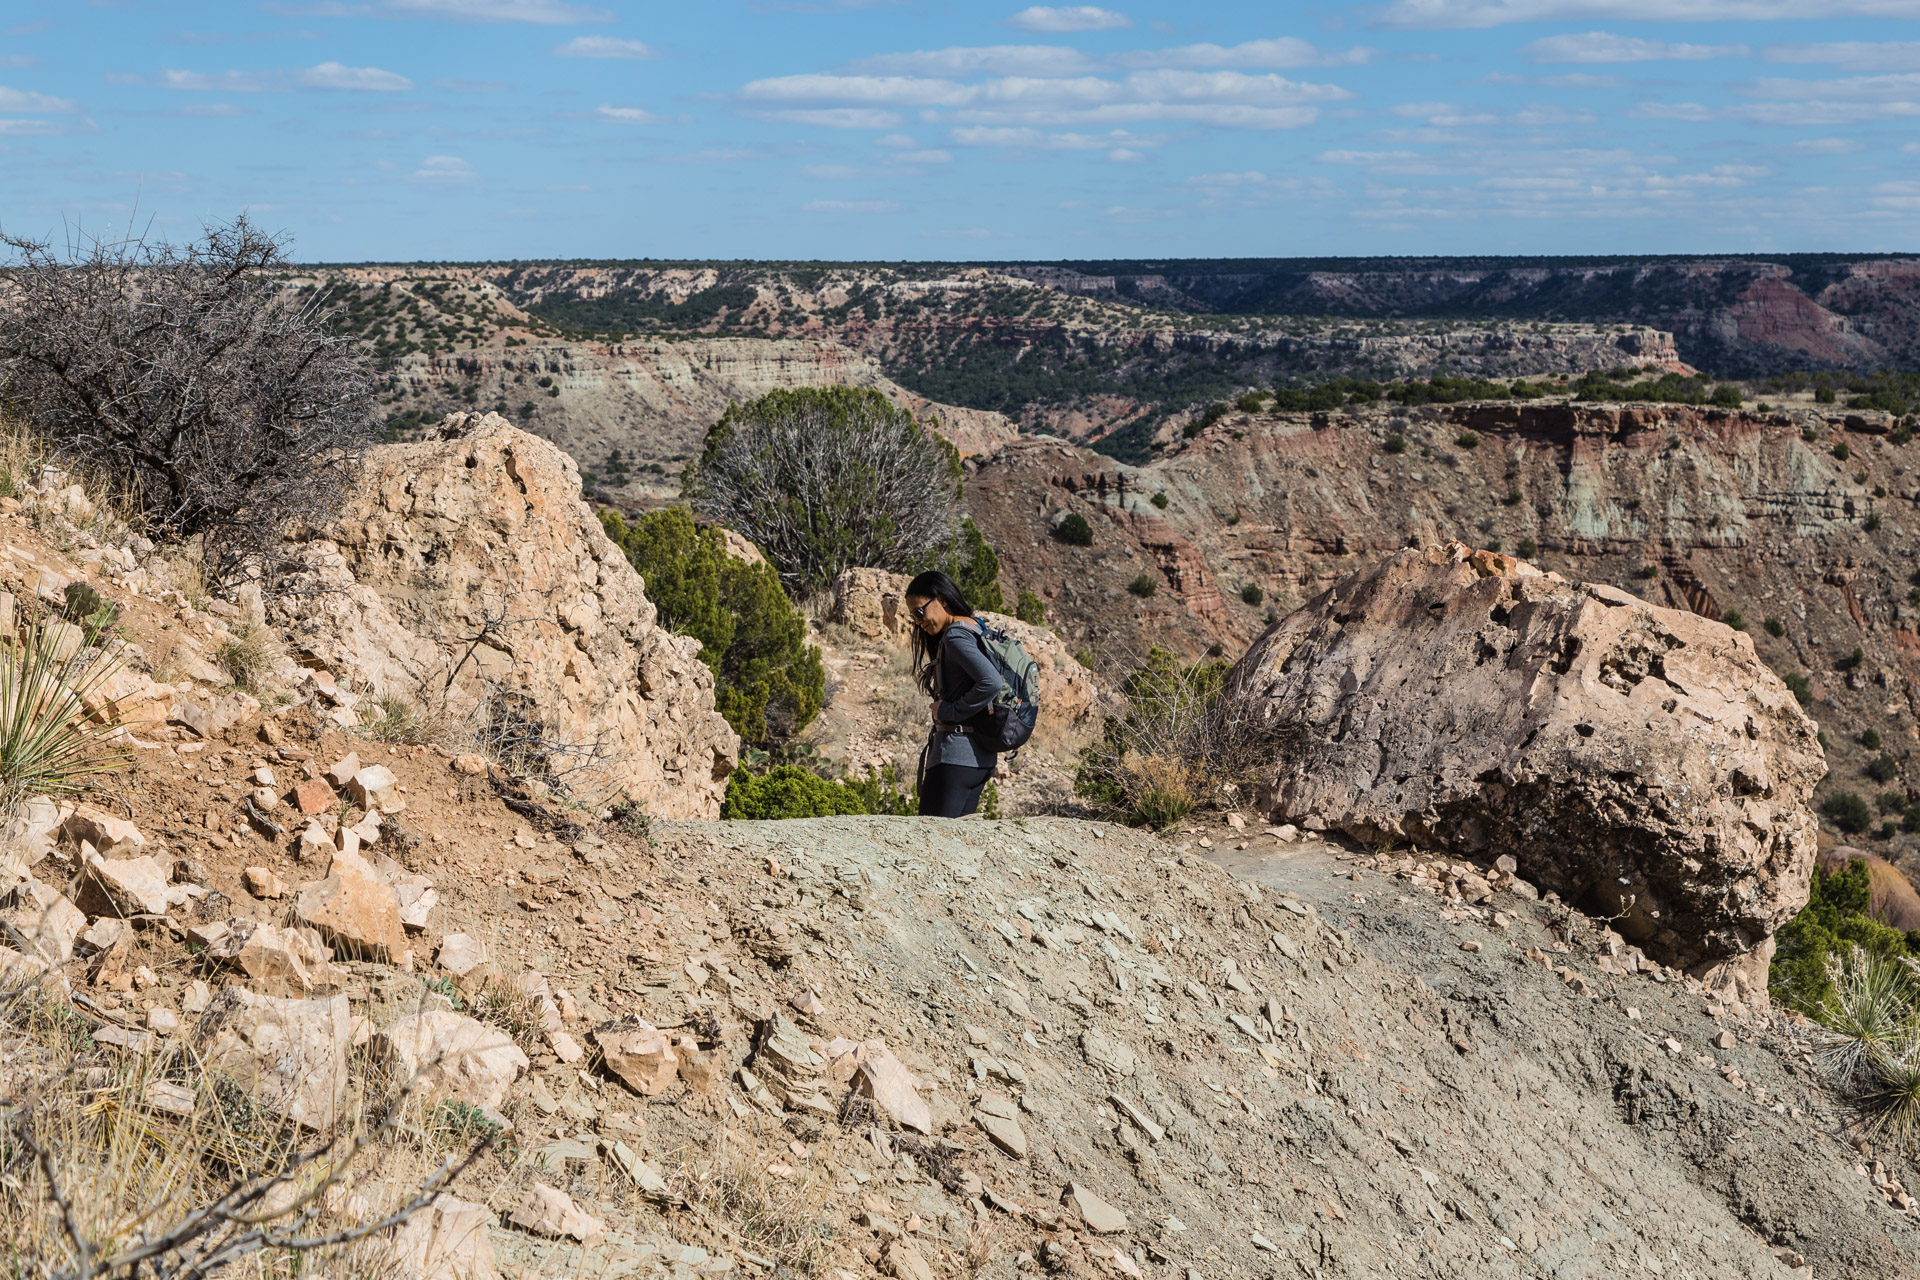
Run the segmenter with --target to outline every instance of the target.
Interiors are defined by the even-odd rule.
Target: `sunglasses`
[[[924,620],[927,610],[933,601],[929,601],[919,607],[909,606],[909,610],[912,617],[916,620]]]

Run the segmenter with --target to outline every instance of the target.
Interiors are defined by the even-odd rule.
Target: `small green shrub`
[[[1815,391],[1815,397],[1816,403],[1825,404],[1832,404],[1836,402],[1836,392],[1831,386],[1818,386]]]
[[[765,562],[748,562],[727,554],[724,534],[717,526],[696,524],[686,507],[673,507],[645,514],[628,526],[616,512],[602,511],[603,526],[644,580],[646,592],[659,611],[659,622],[671,631],[701,640],[700,658],[714,673],[716,707],[748,744],[795,734],[817,715],[824,699],[825,675],[819,648],[805,644],[805,621],[788,598],[773,567]]]
[[[1169,500],[1164,492],[1160,491],[1153,494],[1150,500],[1151,504],[1158,509],[1166,509],[1169,504]]]
[[[1534,558],[1538,553],[1538,545],[1532,537],[1524,537],[1516,548],[1517,554],[1523,558]]]
[[[1890,814],[1904,815],[1908,805],[1907,797],[1903,791],[1892,790],[1880,793],[1876,798],[1876,807],[1882,815]]]
[[[1777,950],[1770,966],[1769,987],[1787,1005],[1817,1019],[1833,997],[1832,971],[1838,959],[1856,946],[1867,955],[1889,961],[1913,954],[1909,936],[1869,916],[1872,891],[1870,866],[1862,859],[1853,859],[1843,871],[1814,870],[1807,906],[1776,933]]]
[[[1264,406],[1266,398],[1262,392],[1250,391],[1241,395],[1235,402],[1235,407],[1245,413],[1259,413]]]
[[[1863,530],[1867,532],[1876,532],[1882,527],[1882,516],[1877,512],[1869,514],[1862,523]]]
[[[1000,796],[996,782],[989,781],[983,789],[979,798],[978,811],[981,817],[990,820],[998,820],[1002,816],[1000,810]]]
[[[1134,595],[1143,599],[1151,597],[1156,593],[1158,585],[1157,579],[1151,575],[1143,573],[1137,576],[1128,585],[1128,591]]]
[[[1882,739],[1876,729],[1869,727],[1861,732],[1858,738],[1859,743],[1869,751],[1878,751],[1882,744]]]
[[[798,765],[779,765],[760,776],[745,768],[736,768],[730,777],[720,816],[726,820],[765,820],[865,814],[871,812],[867,799],[857,788],[822,778]]]
[[[1738,386],[1731,384],[1721,384],[1715,388],[1709,402],[1715,406],[1731,408],[1739,408],[1742,403],[1742,392]]]
[[[1864,650],[1857,645],[1849,654],[1836,661],[1835,666],[1837,670],[1848,671],[1856,669],[1864,663]]]
[[[1743,615],[1736,609],[1729,608],[1723,614],[1722,620],[1725,625],[1737,631],[1743,631],[1746,625]]]
[[[243,625],[215,651],[215,660],[228,674],[239,689],[252,694],[261,692],[277,661],[278,654],[270,630]]]
[[[1813,699],[1809,683],[1804,675],[1794,672],[1781,674],[1781,680],[1804,709],[1812,707]]]
[[[1864,771],[1875,782],[1885,784],[1893,781],[1899,774],[1898,764],[1891,755],[1882,753],[1869,760]]]
[[[1455,442],[1456,446],[1463,449],[1476,449],[1480,441],[1480,437],[1476,432],[1466,431],[1456,437]]]
[[[1092,670],[1095,666],[1095,660],[1090,650],[1084,647],[1076,650],[1073,656],[1075,661],[1085,669]]]
[[[1494,553],[1500,553],[1502,549],[1502,544],[1500,540],[1490,540],[1485,543],[1484,549]]]
[[[1836,460],[1844,462],[1850,458],[1850,450],[1848,445],[1844,440],[1832,446],[1831,454]]]
[[[1385,452],[1396,455],[1404,453],[1407,448],[1407,441],[1404,435],[1396,432],[1388,435],[1384,443]]]
[[[1832,793],[1822,802],[1821,811],[1840,831],[1850,834],[1857,834],[1868,829],[1874,818],[1871,808],[1858,794],[1846,791]]]
[[[1635,573],[1635,577],[1641,580],[1651,580],[1657,578],[1658,574],[1658,567],[1648,563]]]
[[[1518,488],[1511,488],[1502,500],[1502,504],[1510,507],[1519,505],[1524,500],[1524,496]]]
[[[1814,429],[1810,427],[1803,430],[1801,437],[1804,443],[1816,443],[1820,437],[1818,432]]]
[[[1090,524],[1080,512],[1068,512],[1055,528],[1055,536],[1065,544],[1077,546],[1090,546],[1093,541],[1093,531]]]
[[[1785,632],[1785,626],[1778,617],[1767,617],[1763,625],[1768,635],[1778,638],[1783,637]]]
[[[1257,584],[1249,583],[1243,586],[1240,594],[1243,601],[1250,606],[1260,606],[1264,599],[1264,592]]]
[[[1015,609],[1015,615],[1020,621],[1037,626],[1044,625],[1046,614],[1044,602],[1030,589],[1022,588],[1019,593]]]

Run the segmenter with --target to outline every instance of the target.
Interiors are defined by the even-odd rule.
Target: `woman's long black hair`
[[[904,597],[938,600],[947,611],[955,616],[972,617],[974,612],[956,583],[944,572],[932,570],[918,574],[908,585]],[[916,676],[924,692],[930,697],[939,698],[937,660],[940,637],[926,633],[910,617]]]

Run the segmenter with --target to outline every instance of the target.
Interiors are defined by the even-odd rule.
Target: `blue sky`
[[[177,237],[242,210],[291,235],[304,261],[580,257],[919,259],[1520,253],[1550,254],[1920,249],[1920,0],[1386,0],[1370,5],[1118,0],[1111,7],[861,0],[708,0],[670,5],[619,0],[94,0],[0,0],[0,228],[34,236],[148,224]]]

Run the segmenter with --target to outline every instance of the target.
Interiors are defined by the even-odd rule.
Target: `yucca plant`
[[[1854,946],[1844,957],[1828,957],[1828,972],[1833,989],[1817,1015],[1829,1034],[1819,1056],[1821,1068],[1842,1088],[1864,1083],[1877,1060],[1897,1055],[1916,1035],[1916,994],[1911,972],[1897,960],[1878,956]]]
[[[42,614],[16,632],[0,634],[0,812],[13,812],[29,795],[70,793],[82,789],[98,776],[123,767],[129,751],[111,737],[113,700],[105,696],[105,686],[118,669],[118,663],[102,655],[86,660],[86,644],[99,636],[81,631],[82,648],[74,650],[74,625]],[[89,717],[89,705],[100,718]]]
[[[1868,1137],[1882,1139],[1910,1148],[1920,1133],[1920,1038],[1910,1037],[1899,1052],[1874,1053],[1866,1077],[1855,1099],[1861,1115],[1861,1128]]]

